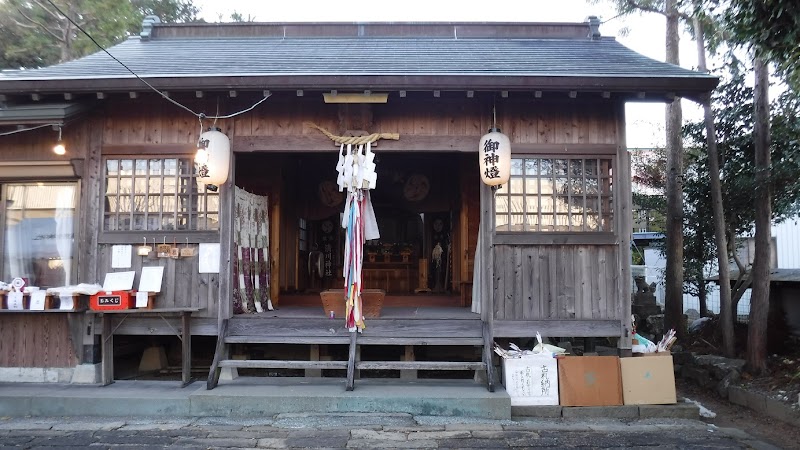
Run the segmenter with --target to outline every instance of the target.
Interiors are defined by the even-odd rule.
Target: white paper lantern
[[[226,135],[217,129],[204,132],[200,135],[199,143],[199,147],[205,149],[205,153],[200,161],[196,161],[198,165],[198,181],[204,184],[214,185],[218,186],[224,184],[228,176],[231,158],[230,141]],[[202,159],[207,159],[203,164]]]
[[[491,128],[488,133],[483,136],[480,141],[478,150],[479,156],[479,164],[482,182],[492,187],[507,183],[510,176],[511,152],[510,140],[506,135],[502,134],[498,128]]]

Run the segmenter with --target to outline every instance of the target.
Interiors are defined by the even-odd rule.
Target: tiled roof
[[[268,89],[271,80],[286,88],[309,89],[328,81],[333,88],[348,79],[358,78],[365,88],[410,88],[426,83],[435,89],[438,81],[459,80],[442,86],[469,89],[513,87],[534,89],[551,87],[554,79],[558,88],[591,86],[600,90],[613,79],[612,87],[620,89],[630,85],[631,90],[641,83],[664,90],[674,84],[678,89],[708,91],[716,82],[716,78],[648,58],[625,47],[612,38],[526,38],[490,37],[470,38],[444,37],[378,37],[337,36],[325,37],[181,37],[142,39],[135,37],[110,48],[110,52],[143,78],[156,81],[170,79],[163,87],[192,89],[196,86],[209,86],[212,78],[217,85],[260,86]],[[54,80],[73,86],[88,85],[91,80],[106,80],[107,86],[130,90],[139,83],[127,70],[104,53],[99,52],[80,59],[40,69],[0,72],[0,93],[12,87],[54,88]]]

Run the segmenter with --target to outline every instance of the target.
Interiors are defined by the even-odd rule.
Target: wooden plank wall
[[[74,367],[79,361],[74,351],[68,322],[67,313],[53,313],[49,314],[39,313],[0,314],[0,367]]]
[[[302,98],[291,92],[278,92],[253,111],[233,118],[214,122],[232,139],[235,148],[237,139],[256,139],[256,143],[269,143],[268,148],[278,148],[288,152],[313,148],[319,151],[336,151],[336,147],[318,131],[303,124],[310,121],[338,135],[349,129],[364,129],[369,132],[392,132],[400,134],[399,148],[420,151],[426,150],[424,137],[430,140],[451,138],[467,147],[453,149],[470,152],[491,125],[492,105],[496,104],[498,126],[511,138],[512,144],[526,144],[528,150],[538,144],[617,144],[618,138],[614,101],[598,99],[534,99],[532,94],[513,94],[511,99],[477,95],[468,99],[463,94],[445,93],[440,99],[414,92],[403,98],[391,92],[389,103],[366,108],[349,105],[323,104],[320,93],[307,92]],[[137,99],[123,99],[106,102],[104,111],[103,146],[118,153],[124,152],[126,147],[139,154],[169,154],[170,150],[195,143],[199,129],[197,119],[160,99],[142,96]],[[160,306],[207,306],[207,314],[216,314],[217,295],[213,292],[219,278],[198,275],[188,261],[166,261],[165,287]],[[214,92],[201,99],[182,97],[180,101],[197,111],[225,114],[248,107],[259,98],[243,93],[234,99]],[[463,265],[453,278],[469,278],[477,231],[476,214],[471,210],[460,218],[471,221],[460,228],[470,234],[458,240],[468,247],[459,250]],[[109,247],[102,247],[96,271],[100,277],[110,268]],[[167,288],[170,281],[192,272],[192,289]],[[283,231],[293,230],[296,218],[287,216],[282,219]],[[286,268],[274,268],[281,277],[280,285],[289,286]],[[280,240],[291,250],[295,237],[283,235]],[[204,297],[184,298],[202,290]],[[503,317],[511,317],[512,312],[503,310]],[[205,120],[204,126],[212,126],[213,120]],[[295,263],[282,258],[282,263]],[[375,153],[382,151],[379,143]]]
[[[495,245],[495,267],[494,318],[500,320],[567,319],[620,319],[619,300],[618,246],[614,245],[557,245],[525,246]]]
[[[196,244],[189,244],[194,250],[195,256],[177,259],[143,257],[134,255],[132,259],[132,267],[127,269],[115,269],[119,271],[135,271],[137,275],[134,284],[134,288],[138,287],[139,277],[142,267],[151,266],[164,266],[164,273],[162,283],[162,291],[156,298],[156,307],[161,308],[188,307],[202,308],[200,312],[193,314],[193,317],[216,317],[218,309],[219,285],[220,274],[198,274],[199,264],[199,258]],[[106,272],[111,272],[111,259],[112,245],[106,245],[100,244],[98,250],[99,280],[103,280]],[[176,243],[181,248],[186,244]]]

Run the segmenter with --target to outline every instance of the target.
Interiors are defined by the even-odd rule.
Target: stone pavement
[[[431,448],[565,448],[584,447],[599,448],[720,449],[776,449],[739,430],[720,428],[695,420],[683,419],[533,419],[497,420],[459,417],[415,416],[408,414],[343,413],[338,414],[286,413],[264,418],[226,417],[103,417],[91,416],[55,417],[0,417],[0,448],[53,449],[143,449],[158,448],[181,449],[296,448],[318,449]]]

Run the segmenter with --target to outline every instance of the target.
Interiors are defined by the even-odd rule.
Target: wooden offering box
[[[346,308],[343,289],[332,289],[321,292],[320,295],[324,314],[328,317],[332,310],[337,318],[345,318],[345,314]],[[365,318],[371,318],[380,317],[380,315],[385,295],[385,291],[378,289],[364,289],[362,292],[362,302]]]

